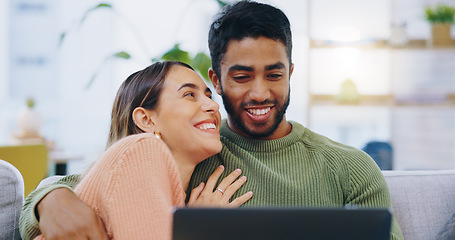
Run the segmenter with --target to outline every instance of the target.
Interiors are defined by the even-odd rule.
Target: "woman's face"
[[[177,153],[187,156],[193,156],[201,161],[221,151],[222,146],[220,140],[220,135],[219,131],[221,119],[219,111],[219,105],[211,99],[211,92],[199,75],[189,68],[177,65],[173,65],[166,76],[162,91],[158,103],[158,107],[154,110],[153,119],[157,131],[161,133],[162,140],[166,143],[175,157]]]

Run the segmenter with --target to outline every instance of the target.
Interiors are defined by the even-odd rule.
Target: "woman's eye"
[[[196,95],[192,92],[188,92],[183,95],[185,97],[190,97],[194,98],[195,96]]]

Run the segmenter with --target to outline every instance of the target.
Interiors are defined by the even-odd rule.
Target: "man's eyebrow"
[[[192,88],[198,90],[199,88],[196,84],[190,83],[186,83],[182,85],[178,90],[178,91],[182,89],[183,88],[187,87]]]
[[[279,62],[271,65],[267,65],[265,68],[265,70],[268,70],[266,71],[270,70],[279,69],[283,69],[285,68],[285,64],[281,62]]]
[[[252,67],[241,65],[234,65],[232,66],[228,69],[228,72],[235,71],[247,71],[251,72],[255,69]]]

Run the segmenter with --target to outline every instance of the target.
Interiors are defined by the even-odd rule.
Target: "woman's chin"
[[[217,154],[222,151],[222,145],[220,141],[219,144],[214,145],[209,147],[210,148],[206,148],[205,155],[201,161],[201,162],[210,157]]]

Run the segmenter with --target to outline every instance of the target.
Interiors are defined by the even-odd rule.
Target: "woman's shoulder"
[[[139,145],[148,145],[158,147],[162,147],[167,148],[166,144],[160,139],[156,138],[154,134],[152,133],[142,133],[138,134],[135,134],[131,135],[119,140],[106,150],[108,151],[114,149],[126,149]]]
[[[154,134],[150,133],[142,133],[128,136],[118,141],[108,148],[103,155],[102,159],[110,159],[110,161],[122,161],[126,160],[131,161],[141,161],[140,157],[141,158],[149,156],[157,155],[166,156],[171,156],[170,150],[165,143],[161,140],[156,138]]]

